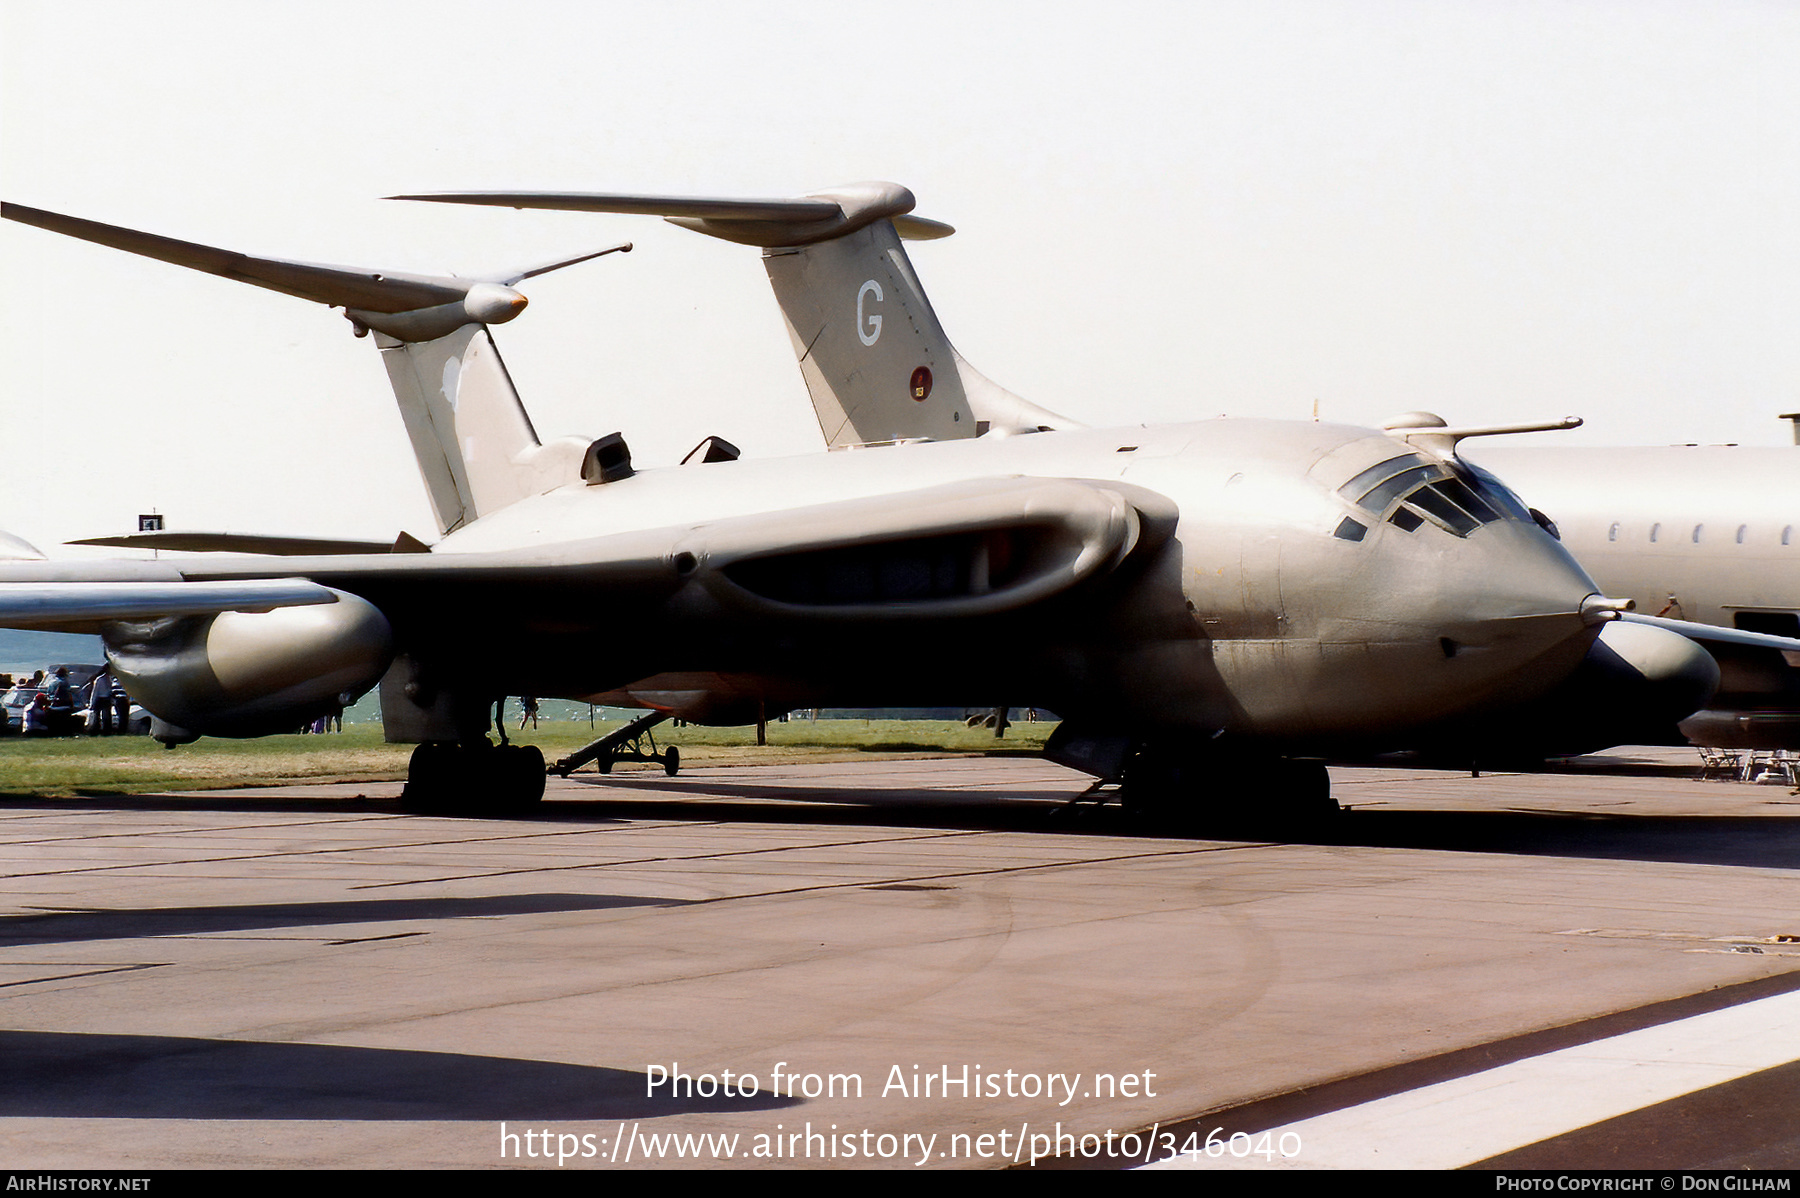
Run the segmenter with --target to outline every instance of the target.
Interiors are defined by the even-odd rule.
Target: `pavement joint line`
[[[0,988],[35,985],[58,981],[167,967],[173,962],[149,962],[110,966],[73,973],[42,977],[36,977],[8,982],[0,982]],[[10,963],[16,965],[25,963]]]
[[[258,831],[318,826],[344,826],[369,821],[390,822],[407,816],[403,815],[381,815],[377,813],[367,813],[357,816],[294,821],[283,823],[228,825],[189,828],[169,827],[128,831],[106,832],[64,836],[24,838],[15,840],[0,838],[0,849],[39,844],[55,844],[70,841],[88,842],[97,840],[160,836],[180,836],[221,832]]]
[[[274,851],[260,853],[190,859],[182,858],[55,870],[0,874],[0,882],[17,878],[73,876],[79,874],[185,865],[206,865],[296,857],[320,856],[352,852],[382,852],[400,849],[427,848],[471,844],[495,844],[554,836],[574,836],[623,830],[615,827],[595,827],[486,837],[474,836],[458,839],[400,842],[392,844],[364,844]],[[664,826],[687,828],[717,826],[718,821],[695,823],[684,821],[668,821]]]
[[[863,879],[765,891],[761,891],[691,900],[687,905],[698,906],[754,898],[772,897],[883,885],[895,882],[918,882],[965,878],[974,878],[1084,866],[1136,862],[1162,857],[1177,857],[1271,846],[1254,843],[1233,843],[1186,850],[1167,851],[1088,858],[932,874],[912,875],[877,880]]]
[[[679,862],[713,860],[773,853],[888,844],[901,844],[987,834],[981,830],[951,830],[910,835],[900,834],[891,836],[811,843],[772,845],[692,855],[662,855],[605,862],[585,862],[444,876],[432,878],[360,884],[349,889],[362,890],[543,873]]]

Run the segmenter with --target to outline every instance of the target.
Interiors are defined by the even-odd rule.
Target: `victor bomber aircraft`
[[[1683,631],[1640,625],[1613,644],[1626,602],[1606,598],[1545,527],[1500,481],[1456,455],[1459,440],[1575,423],[1458,429],[1418,412],[1376,429],[1243,418],[1123,429],[1086,429],[1011,394],[974,371],[949,345],[901,244],[953,230],[912,215],[912,193],[893,184],[864,184],[773,202],[553,193],[460,194],[396,198],[656,215],[703,234],[760,248],[831,453],[758,462],[709,437],[676,468],[636,469],[622,435],[540,442],[488,334],[526,306],[514,285],[537,271],[474,281],[260,259],[11,204],[10,219],[343,308],[358,335],[374,332],[440,527],[436,544],[336,545],[268,538],[125,539],[126,544],[251,552],[106,562],[33,560],[19,547],[0,568],[0,624],[100,632],[114,668],[172,739],[279,732],[378,682],[389,740],[417,743],[406,794],[416,806],[513,811],[541,797],[545,764],[535,749],[489,742],[493,704],[507,693],[592,699],[611,694],[700,723],[740,723],[797,706],[1038,705],[1063,716],[1049,755],[1122,785],[1135,802],[1330,808],[1323,755],[1414,746],[1475,753],[1524,729],[1556,741],[1610,743],[1583,723],[1603,709],[1611,726],[1666,725],[1705,703],[1718,672]]]

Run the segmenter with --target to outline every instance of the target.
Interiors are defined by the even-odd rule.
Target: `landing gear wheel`
[[[1283,759],[1273,764],[1268,803],[1258,820],[1266,835],[1285,839],[1314,836],[1330,828],[1340,813],[1339,804],[1331,797],[1329,773],[1323,761]]]
[[[680,758],[678,748],[672,746],[665,752],[663,764],[666,776],[675,777],[678,772]]]
[[[506,745],[496,747],[430,743],[418,745],[411,758],[407,784],[402,795],[402,807],[410,811],[438,814],[489,816],[526,815],[541,801],[547,778],[542,750],[534,746]]]
[[[529,813],[541,803],[547,780],[544,755],[539,747],[526,745],[507,745],[494,750],[494,776],[491,783],[494,797],[490,813],[504,815]]]
[[[408,779],[401,796],[401,806],[408,811],[423,813],[445,813],[455,809],[461,796],[459,761],[461,751],[454,744],[436,743],[422,743],[415,748],[409,762]]]

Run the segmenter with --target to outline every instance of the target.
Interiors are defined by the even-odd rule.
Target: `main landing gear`
[[[455,742],[438,741],[419,744],[412,755],[401,805],[407,810],[428,813],[500,817],[529,815],[543,799],[547,774],[543,752],[535,746],[513,744],[507,741],[504,720],[496,721],[502,743],[495,745],[488,740],[489,721],[486,701],[464,704],[456,724],[461,737]]]
[[[491,745],[484,741],[475,744],[427,743],[417,746],[412,755],[401,805],[408,810],[428,813],[491,816],[514,816],[529,814],[541,802],[547,778],[543,752],[535,746],[511,744]]]
[[[1323,761],[1221,752],[1217,746],[1151,744],[1143,747],[1127,762],[1117,788],[1122,807],[1135,819],[1190,834],[1282,839],[1317,835],[1330,827],[1341,810],[1331,795],[1330,778]]]

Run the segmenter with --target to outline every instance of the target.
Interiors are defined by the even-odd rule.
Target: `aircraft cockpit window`
[[[1480,522],[1449,499],[1437,485],[1421,488],[1408,497],[1409,503],[1443,522],[1458,536],[1465,536],[1479,526]]]
[[[1420,528],[1427,517],[1461,538],[1481,525],[1508,519],[1529,523],[1534,521],[1528,509],[1494,477],[1459,463],[1432,462],[1414,453],[1388,459],[1365,470],[1338,489],[1340,494],[1378,517],[1394,508],[1389,521],[1408,533]]]
[[[1349,517],[1345,517],[1335,529],[1334,534],[1337,538],[1358,543],[1363,540],[1367,530],[1364,525]]]
[[[1417,454],[1406,454],[1383,461],[1363,471],[1339,488],[1340,494],[1372,510],[1380,510],[1387,501],[1370,502],[1375,491],[1404,473],[1424,466],[1424,460]]]
[[[1433,488],[1443,494],[1482,523],[1488,523],[1502,519],[1503,515],[1462,481],[1454,477],[1435,484]]]
[[[1495,510],[1510,518],[1525,522],[1531,522],[1532,518],[1526,505],[1508,488],[1491,474],[1460,459],[1450,467],[1458,478],[1478,494]]]

